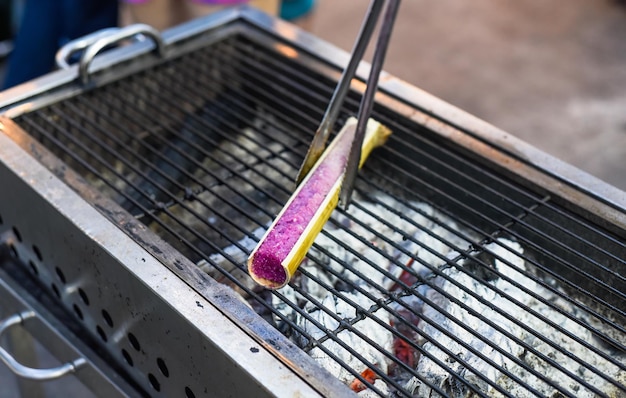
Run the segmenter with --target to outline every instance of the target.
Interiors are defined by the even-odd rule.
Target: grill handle
[[[56,379],[66,375],[66,374],[75,372],[78,368],[86,363],[85,358],[79,358],[57,367],[45,369],[38,369],[25,366],[20,363],[8,352],[2,347],[0,347],[0,359],[15,375],[29,379],[42,381]],[[0,337],[13,326],[21,324],[26,320],[36,316],[33,311],[27,310],[12,316],[4,320],[0,325]]]
[[[121,28],[114,27],[112,28],[108,28],[102,29],[87,35],[68,42],[58,50],[55,56],[55,60],[56,64],[59,69],[66,69],[70,68],[70,62],[69,64],[70,57],[76,53],[85,49],[100,39],[107,37],[112,34],[118,32]]]
[[[155,50],[159,55],[163,57],[165,53],[165,44],[158,30],[146,24],[133,24],[111,33],[96,37],[94,41],[85,47],[85,49],[79,61],[79,76],[80,80],[83,84],[87,84],[89,80],[89,67],[94,58],[102,49],[125,40],[133,39],[141,40],[146,37],[152,39],[155,44]]]

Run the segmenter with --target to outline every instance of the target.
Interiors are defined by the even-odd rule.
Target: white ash
[[[217,269],[215,265],[219,266],[226,272],[233,276],[243,285],[252,290],[256,287],[255,281],[251,280],[243,267],[246,263],[248,254],[254,247],[263,234],[266,228],[259,227],[251,232],[251,236],[247,235],[237,242],[237,245],[230,245],[225,247],[221,253],[216,253],[212,254],[206,259],[201,259],[195,265],[218,281],[229,286],[238,293],[245,298],[247,295],[242,289],[227,278]]]
[[[263,235],[267,227],[259,227],[252,231],[250,235],[247,235],[237,242],[239,245],[230,245],[223,249],[223,253],[215,253],[209,256],[209,261],[203,260],[197,264],[204,271],[210,273],[214,271],[210,263],[221,264],[227,261],[232,262],[226,258],[230,257],[234,263],[244,264],[247,260],[248,253],[253,250],[257,243]]]
[[[609,395],[619,396],[616,388],[566,355],[552,348],[545,342],[531,334],[528,330],[538,330],[546,338],[558,344],[567,353],[571,353],[613,378],[624,379],[624,373],[581,345],[566,337],[563,333],[521,309],[504,297],[455,268],[444,270],[448,276],[489,301],[491,305],[516,316],[519,326],[469,295],[451,282],[438,277],[434,282],[448,294],[460,300],[465,304],[531,347],[546,355],[568,370]],[[544,361],[528,352],[520,345],[477,318],[433,289],[427,295],[444,310],[481,335],[481,339],[476,337],[433,307],[424,304],[423,316],[431,319],[447,331],[514,375],[546,396],[558,396],[557,390],[524,369],[529,366],[539,374],[560,385],[578,397],[595,397],[596,395]],[[424,321],[419,326],[429,335],[431,340],[441,344],[485,377],[516,397],[530,397],[535,395],[430,324]],[[540,313],[553,322],[582,339],[599,347],[589,330],[581,326],[552,308],[540,302],[500,277],[491,283],[505,294]],[[468,397],[473,395],[470,390],[427,356],[422,354],[417,369],[419,374],[454,397]],[[496,389],[429,341],[422,348],[489,396],[501,396]],[[498,271],[570,313],[574,311],[571,305],[503,262],[496,259],[495,266]],[[502,239],[498,243],[488,245],[488,250],[506,260],[521,271],[526,269],[521,245]],[[428,386],[414,377],[405,387],[419,397],[430,397],[438,395]],[[522,359],[523,367],[517,364],[489,345],[485,341],[492,342],[505,352]]]
[[[373,384],[376,389],[386,396],[390,394],[389,388],[386,383],[379,379],[376,379]],[[357,393],[360,398],[378,398],[381,396],[377,392],[373,390],[368,388]]]
[[[427,289],[426,295],[436,306],[446,310],[448,314],[442,313],[430,305],[424,305],[422,309],[424,317],[433,323],[422,321],[419,326],[430,338],[464,360],[492,382],[498,378],[498,371],[464,348],[454,340],[436,328],[433,324],[438,325],[462,341],[471,343],[474,348],[499,365],[503,365],[504,360],[502,355],[489,346],[481,339],[477,338],[449,318],[450,315],[459,319],[472,330],[476,331],[488,341],[492,341],[507,352],[517,355],[521,353],[503,335],[487,325],[433,289]],[[448,372],[424,354],[417,365],[418,373],[437,386],[455,396],[464,396],[468,389]],[[450,367],[452,371],[459,374],[469,382],[476,385],[483,391],[489,390],[488,384],[471,372],[432,343],[427,341],[422,348],[442,363]],[[498,298],[492,289],[453,267],[443,271],[446,275],[475,292],[482,297],[495,303]],[[462,299],[465,304],[483,313],[482,305],[474,298],[468,295],[457,286],[441,277],[431,281],[453,297]],[[407,388],[416,389],[415,393],[421,397],[430,397],[433,392],[430,387],[414,378],[407,384]],[[502,303],[498,302],[499,306],[509,312],[513,309],[509,301],[502,299]],[[502,319],[497,317],[488,317],[498,324],[502,324]],[[514,257],[517,266],[523,265],[523,260]],[[507,294],[508,286],[502,286]],[[502,267],[497,264],[498,270],[502,271]],[[496,285],[502,280],[498,279]]]
[[[309,255],[338,273],[339,277],[326,273],[334,284],[342,280],[352,285],[358,285],[374,294],[381,295],[380,290],[388,291],[394,281],[385,275],[380,270],[388,271],[396,280],[402,269],[390,261],[388,257],[401,264],[409,264],[410,255],[419,257],[425,264],[438,264],[442,261],[434,254],[423,248],[425,246],[444,256],[452,250],[450,244],[466,248],[469,243],[448,232],[443,225],[447,225],[452,230],[458,229],[455,223],[441,214],[436,214],[432,207],[422,203],[411,203],[412,207],[406,206],[387,195],[379,194],[373,196],[374,201],[367,201],[354,194],[363,210],[352,205],[347,214],[366,225],[363,226],[338,212],[333,213],[333,221],[326,224],[323,232],[316,238],[314,247],[309,251]],[[411,267],[418,274],[423,274],[429,270],[418,261],[414,261]],[[307,269],[319,269],[316,262],[307,260],[301,265]],[[439,221],[439,225],[412,208],[416,208],[431,218],[436,217]],[[345,268],[344,263],[351,265],[361,276]],[[340,261],[334,260],[315,246],[322,248]],[[357,252],[369,261],[363,261],[347,248]],[[383,220],[383,224],[367,213],[372,214]],[[437,238],[427,234],[424,230],[431,231]],[[323,296],[327,292],[323,290],[319,293]],[[403,235],[395,230],[404,231]],[[377,285],[384,289],[376,289]],[[335,227],[338,223],[342,228]],[[359,238],[365,239],[364,244]],[[364,278],[370,279],[369,284]]]
[[[452,259],[459,255],[455,248],[468,249],[472,244],[450,232],[458,231],[472,239],[477,238],[424,203],[410,203],[407,207],[385,194],[377,194],[373,199],[394,209],[401,217],[379,204],[355,197],[365,211],[352,204],[348,214],[365,224],[390,241],[383,239],[339,212],[335,212],[316,241],[308,256],[301,266],[311,277],[299,272],[294,280],[302,290],[342,319],[353,320],[358,311],[339,297],[329,292],[325,285],[343,292],[339,295],[356,303],[360,309],[367,310],[376,304],[375,300],[394,287],[393,279],[397,279],[403,271],[381,252],[400,264],[407,264],[419,276],[432,276],[431,270],[423,264],[442,267],[443,273],[486,300],[490,307],[482,303],[440,275],[429,282],[478,312],[513,336],[554,360],[610,396],[619,396],[619,392],[609,383],[531,334],[528,330],[540,330],[544,336],[606,374],[624,384],[626,379],[625,373],[519,307],[484,284],[453,267],[445,267],[443,256]],[[440,311],[428,305],[415,295],[402,298],[404,304],[392,303],[389,307],[401,316],[412,317],[430,341],[438,342],[494,383],[516,397],[534,396],[529,391],[428,323],[418,318],[412,311],[432,320],[496,364],[547,396],[558,396],[554,388],[531,374],[524,367],[530,367],[577,396],[591,398],[594,394],[545,362],[536,357],[514,341],[477,318],[426,284],[417,285],[417,292],[437,304]],[[557,307],[595,326],[594,319],[515,269],[526,271],[523,248],[516,242],[502,239],[486,247],[488,251],[510,263],[512,267],[499,260],[493,262],[497,270]],[[349,330],[342,330],[337,337],[385,373],[390,367],[391,362],[385,353],[393,355],[393,334],[385,327],[366,317],[355,323],[354,328],[381,345],[386,353],[375,349]],[[531,308],[580,338],[600,348],[600,344],[586,328],[577,324],[548,305],[535,299],[501,278],[497,278],[489,283],[508,296]],[[417,373],[431,383],[440,387],[454,397],[469,397],[473,393],[425,355],[421,355],[416,365]],[[500,396],[499,392],[486,381],[466,369],[456,360],[413,331],[415,343],[490,396]],[[325,328],[335,330],[339,325],[336,319],[317,307],[289,285],[279,291],[290,302],[298,305]],[[272,300],[275,309],[300,327],[315,340],[326,334],[274,294]],[[318,347],[309,352],[317,361],[347,384],[355,380],[354,375],[341,367]],[[331,338],[321,343],[360,374],[367,367]],[[405,384],[407,390],[419,397],[438,396],[426,384],[409,375],[397,381]],[[245,239],[239,242],[245,251],[233,246],[224,250],[243,264],[255,244],[255,239]],[[384,309],[378,309],[373,315],[386,324],[395,319],[393,315]],[[452,321],[441,310],[454,316],[479,334],[480,339]],[[490,308],[502,308],[505,313],[514,314],[522,326],[517,325]],[[522,367],[485,342],[492,341],[504,352],[524,362]],[[375,380],[376,388],[386,394],[392,390],[383,380]],[[363,397],[378,396],[374,391],[367,389],[359,393]],[[300,345],[309,342],[303,335],[292,336]],[[353,249],[374,265],[352,254],[347,248]],[[265,228],[259,228],[252,234],[257,238],[263,234]],[[225,261],[219,254],[210,258],[219,263]],[[366,213],[370,212],[383,219],[383,224]],[[343,262],[354,268],[362,277],[349,270]],[[355,286],[366,292],[372,299],[359,292]],[[389,224],[406,233],[395,232]],[[418,259],[411,263],[409,253]],[[274,321],[280,324],[280,318],[274,314]],[[418,208],[426,217],[410,208]],[[386,270],[393,278],[383,275]]]
[[[346,345],[362,356],[365,360],[386,374],[390,360],[381,352],[373,348],[362,338],[350,330],[343,330],[336,336]],[[354,324],[354,329],[358,330],[364,336],[376,342],[387,352],[391,352],[393,340],[390,332],[370,318],[366,318]],[[323,366],[345,383],[349,383],[356,379],[354,375],[348,371],[333,359],[322,349],[315,347],[308,353]],[[358,373],[365,371],[369,367],[356,357],[339,343],[330,339],[321,344]],[[336,296],[329,294],[323,299],[321,304],[331,312],[348,321],[356,317],[356,308]],[[330,315],[313,305],[308,305],[304,308],[314,320],[331,330],[336,330],[339,326],[339,322]],[[298,315],[297,321],[307,335],[315,339],[319,339],[325,336],[326,332],[316,327],[314,323]],[[345,293],[344,297],[354,302],[358,305],[367,308],[369,300],[360,294]],[[389,320],[388,312],[380,311],[375,314],[383,323],[388,324]]]
[[[334,222],[345,228],[336,228],[333,223],[328,223],[314,242],[318,248],[312,248],[309,255],[325,266],[336,272],[337,276],[319,266],[317,262],[305,260],[301,267],[311,274],[311,278],[303,275],[298,279],[300,287],[330,310],[346,320],[354,319],[357,312],[355,308],[327,290],[322,284],[329,286],[358,286],[371,295],[372,299],[357,290],[343,293],[343,297],[357,303],[361,310],[367,310],[392,287],[393,281],[381,271],[389,271],[395,280],[403,269],[395,265],[375,248],[402,264],[409,264],[409,253],[416,255],[427,264],[442,261],[416,243],[420,242],[444,255],[452,250],[448,244],[425,233],[419,226],[441,236],[453,244],[465,247],[468,243],[447,232],[444,227],[383,194],[375,196],[376,203],[359,200],[365,211],[351,205],[349,214],[377,232],[379,236],[338,212],[333,213]],[[389,329],[366,316],[354,325],[356,329],[380,345],[384,351],[379,351],[349,330],[341,331],[337,337],[385,373],[391,361],[388,356],[393,356],[393,335]],[[301,326],[307,334],[316,340],[327,335],[310,321],[282,303],[280,299],[274,298],[275,308]],[[309,352],[320,364],[348,385],[356,377],[342,367],[321,349],[315,348]],[[368,366],[331,339],[321,343],[359,373],[363,372]],[[335,319],[308,301],[304,308],[314,320],[330,330],[334,330],[340,325]],[[373,314],[385,325],[389,325],[393,315],[384,309],[379,309]],[[421,203],[412,203],[417,208],[430,217],[435,216],[433,208]],[[280,290],[287,297],[303,299],[289,285]],[[416,260],[411,266],[417,274],[424,274],[428,269]],[[457,228],[454,223],[442,215],[438,215],[439,222],[446,222],[453,230]],[[351,253],[346,247],[351,248],[375,265],[375,267]],[[349,263],[361,276],[347,269],[341,262]],[[369,212],[379,217],[387,223],[382,224],[370,216]],[[381,392],[389,389],[382,380],[377,380],[378,385],[385,385]],[[390,224],[406,233],[401,234],[393,230]],[[387,209],[384,205],[390,206],[402,217]],[[339,262],[323,252],[330,252]],[[356,237],[364,237],[366,244]],[[403,247],[405,254],[396,247]]]

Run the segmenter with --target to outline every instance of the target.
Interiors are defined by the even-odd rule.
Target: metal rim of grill
[[[193,261],[242,294],[260,314],[308,353],[317,348],[374,393],[383,396],[388,394],[327,346],[332,342],[364,364],[398,396],[413,396],[405,384],[410,377],[442,396],[455,396],[459,392],[490,396],[476,381],[502,396],[517,396],[475,367],[491,368],[531,395],[542,396],[546,384],[558,396],[578,396],[578,388],[603,397],[626,392],[624,354],[626,279],[622,272],[626,250],[623,237],[596,224],[562,205],[562,200],[521,183],[484,161],[479,161],[412,120],[379,103],[372,116],[394,131],[387,145],[377,150],[355,183],[358,196],[347,213],[337,209],[321,236],[346,250],[345,259],[317,244],[291,285],[295,295],[258,289],[246,278],[244,258],[250,250],[243,240],[258,240],[257,230],[265,228],[289,196],[297,169],[334,86],[333,80],[309,67],[315,57],[305,63],[291,59],[245,35],[233,34],[222,40],[108,84],[21,115],[14,120],[72,168]],[[385,348],[358,327],[364,321],[371,320],[419,360],[427,357],[450,376],[447,386],[436,383],[399,358],[397,350]],[[517,314],[492,305],[490,300],[457,280],[459,274],[467,277],[573,343],[586,354],[581,358],[535,329],[520,322]],[[454,307],[523,349],[524,356],[517,356],[482,335],[452,313]],[[302,285],[304,278],[355,310],[352,317],[342,318]],[[391,362],[387,372],[341,339],[346,330]],[[371,203],[447,249],[445,253],[432,248],[372,210]],[[336,232],[388,260],[388,265],[379,265],[339,238]],[[587,341],[550,317],[553,313],[588,331],[594,340]],[[351,92],[336,128],[357,111],[359,92]],[[364,274],[354,263],[361,262],[392,282],[392,290]],[[529,356],[555,370],[556,380],[529,365]],[[434,333],[447,337],[468,354],[460,355],[432,337]],[[444,316],[455,326],[452,330],[426,314],[425,306]],[[532,307],[496,285],[498,280],[530,299]],[[493,265],[497,262],[520,278],[534,282],[537,292]],[[331,330],[312,315],[312,306],[337,326]],[[422,255],[405,248],[403,241],[437,259],[436,264],[425,261]],[[400,242],[382,234],[370,222],[403,237]],[[524,260],[525,268],[518,268],[500,249]],[[584,377],[590,373],[601,380],[606,392]],[[513,364],[532,377],[529,382],[510,369]],[[518,242],[525,252],[518,253],[501,239]],[[475,345],[472,340],[503,358],[501,362]],[[554,354],[570,359],[576,368],[558,362]],[[434,352],[443,352],[457,363],[443,362]],[[470,304],[451,292],[452,287],[474,301]],[[302,323],[325,332],[316,338]],[[393,253],[373,246],[371,240],[384,243]],[[408,298],[422,302],[422,310],[411,306]],[[543,353],[531,339],[553,349]],[[510,327],[523,329],[524,338],[515,335]],[[420,221],[405,217],[403,210],[419,216]],[[600,365],[615,369],[613,376],[600,369]],[[426,211],[415,203],[427,203],[433,211]],[[353,294],[362,296],[366,305],[355,301]],[[428,272],[417,272],[412,264],[418,264]],[[473,340],[459,337],[457,328]],[[289,312],[275,308],[281,302]],[[424,349],[426,342],[438,350]]]

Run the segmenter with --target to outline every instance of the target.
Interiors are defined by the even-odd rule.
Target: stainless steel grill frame
[[[320,245],[316,250],[367,282],[376,293],[348,281],[343,274],[326,266],[317,253],[308,260],[338,278],[372,303],[366,307],[351,300],[347,294],[302,266],[301,274],[356,309],[356,316],[345,319],[326,308],[318,299],[294,283],[297,293],[336,321],[338,326],[316,339],[273,307],[268,292],[256,290],[244,281],[241,262],[224,248],[231,245],[244,255],[247,249],[239,242],[269,221],[289,196],[291,182],[347,55],[294,28],[245,8],[196,21],[164,33],[165,59],[151,53],[151,43],[141,43],[96,57],[88,86],[76,83],[76,68],[57,72],[37,81],[34,87],[22,87],[0,94],[0,107],[19,127],[6,120],[5,133],[92,204],[110,220],[237,325],[248,323],[244,331],[325,396],[347,393],[341,386],[326,382],[326,375],[285,339],[231,297],[226,304],[212,292],[213,284],[190,264],[208,260],[224,281],[252,300],[254,308],[287,335],[306,336],[305,353],[318,347],[378,395],[384,393],[324,346],[328,340],[337,343],[370,368],[400,396],[411,396],[404,386],[337,337],[345,329],[360,337],[385,356],[396,357],[354,326],[367,318],[446,370],[455,384],[447,388],[437,385],[395,357],[394,365],[441,395],[455,395],[455,388],[486,397],[486,392],[376,315],[386,312],[398,318],[407,329],[447,353],[482,382],[505,397],[513,394],[476,370],[474,366],[400,315],[398,307],[432,326],[531,393],[540,395],[537,389],[403,301],[403,297],[416,297],[454,321],[456,317],[418,289],[425,285],[459,306],[504,336],[511,333],[432,282],[437,277],[455,286],[487,308],[491,302],[450,277],[445,270],[459,270],[566,336],[624,372],[624,366],[616,357],[624,354],[625,296],[625,194],[390,76],[383,76],[373,116],[395,131],[389,143],[369,161],[355,187],[362,198],[386,207],[370,190],[390,193],[398,202],[468,243],[462,247],[416,223],[416,227],[458,253],[451,259],[418,241],[412,242],[439,259],[439,264],[430,264],[347,212],[340,215],[430,270],[426,278],[380,249],[378,253],[410,275],[410,284],[343,243],[351,257],[363,261],[401,287],[391,293]],[[490,248],[501,237],[513,238],[525,247],[525,261],[533,268],[519,272],[612,330],[613,334],[603,333],[572,314],[564,314],[573,322],[592,331],[609,349],[601,350],[494,286],[493,278],[504,280],[546,306],[559,310],[548,300],[493,267],[493,259],[515,266]],[[600,396],[607,394],[528,343],[512,336],[516,343],[576,383]],[[525,363],[456,319],[464,331],[516,364]],[[441,214],[452,218],[464,229],[455,229],[412,205],[411,198],[431,205]],[[625,391],[624,381],[604,375],[583,358],[574,357],[575,361],[607,381],[615,391]],[[355,111],[364,84],[355,82],[339,123]],[[551,385],[561,396],[575,396],[574,390],[528,367],[527,372]],[[321,330],[326,328],[281,292],[275,292],[276,297]],[[395,228],[358,200],[352,206],[383,225]],[[182,214],[200,221],[215,213],[221,220],[216,227],[205,221],[199,227],[185,223]],[[209,258],[216,252],[237,266],[228,271]],[[558,351],[563,349],[536,330],[525,330]],[[515,315],[495,307],[497,314],[518,325]],[[208,151],[206,147],[222,148],[225,141],[240,159],[225,151]],[[343,229],[362,245],[371,246],[366,237]],[[237,132],[252,126],[251,132],[239,142]],[[162,238],[157,238],[143,226],[151,225]],[[367,76],[367,65],[363,63],[358,76]],[[342,228],[337,216],[329,224]],[[107,287],[116,277],[97,283]],[[401,217],[397,210],[387,206],[386,211]],[[72,301],[62,296],[62,303],[71,307]],[[54,274],[40,277],[49,284]],[[201,163],[209,157],[213,168]],[[146,390],[155,388],[149,377]],[[90,186],[99,181],[98,193]],[[29,135],[42,142],[52,155]],[[323,232],[332,241],[333,232]],[[125,320],[124,310],[116,316]],[[8,226],[21,221],[10,219]]]

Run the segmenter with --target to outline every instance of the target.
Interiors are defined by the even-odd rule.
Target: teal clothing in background
[[[295,20],[308,14],[314,6],[315,0],[282,0],[281,5],[280,13],[280,17],[286,20]]]

